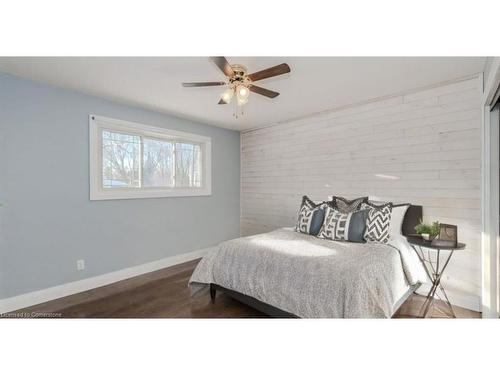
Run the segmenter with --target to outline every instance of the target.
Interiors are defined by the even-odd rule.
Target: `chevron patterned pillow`
[[[389,231],[391,219],[392,204],[390,202],[379,206],[372,204],[363,203],[360,209],[369,209],[366,225],[366,230],[364,235],[364,239],[369,242],[374,242],[387,243],[390,237],[390,231]]]

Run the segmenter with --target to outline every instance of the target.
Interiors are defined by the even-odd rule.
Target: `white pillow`
[[[406,212],[411,204],[404,204],[402,205],[397,205],[392,207],[391,219],[389,229],[389,233],[391,237],[402,234],[402,228],[403,222]]]

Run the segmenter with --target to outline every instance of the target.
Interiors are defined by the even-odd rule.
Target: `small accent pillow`
[[[372,204],[363,203],[361,206],[362,209],[369,209],[364,238],[368,242],[374,242],[387,243],[390,237],[390,233],[389,229],[391,221],[392,204],[390,202],[379,206]]]
[[[325,221],[318,236],[321,238],[339,241],[344,241],[357,242],[361,243],[365,242],[364,237],[368,212],[368,210],[363,210],[345,214],[338,211],[330,206],[331,202],[329,202]]]
[[[360,209],[362,204],[368,202],[368,197],[363,197],[352,200],[348,200],[342,197],[336,196],[332,196],[333,208],[342,213],[349,213],[357,211]]]
[[[347,241],[354,242],[362,243],[366,242],[364,238],[364,234],[366,230],[366,224],[369,210],[360,210],[350,214],[351,216],[349,222],[349,228],[346,239]]]
[[[299,212],[297,224],[295,230],[298,232],[304,233],[316,236],[319,232],[323,224],[324,219],[325,215],[325,210],[323,202],[318,204],[309,199],[307,196],[303,196],[302,203]]]

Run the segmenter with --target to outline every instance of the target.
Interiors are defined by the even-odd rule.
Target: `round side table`
[[[464,243],[458,243],[456,247],[450,246],[445,246],[433,245],[431,241],[427,241],[419,236],[407,236],[407,240],[413,248],[420,260],[432,284],[431,288],[428,293],[419,313],[420,317],[425,318],[428,314],[435,301],[435,296],[439,288],[442,294],[442,300],[445,302],[449,309],[452,317],[456,318],[453,308],[441,283],[441,278],[454,252],[458,250],[464,250],[466,246]],[[435,259],[432,259],[431,252],[437,252]],[[445,253],[442,260],[441,257],[441,253]]]

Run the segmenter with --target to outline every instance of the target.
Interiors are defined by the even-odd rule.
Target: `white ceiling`
[[[233,118],[233,105],[217,105],[222,87],[195,88],[182,88],[181,82],[224,80],[224,76],[208,57],[53,57],[19,58],[1,57],[0,62],[0,71],[126,103],[235,130],[243,130],[283,121],[326,110],[466,76],[483,71],[486,59],[482,57],[228,57],[229,63],[245,65],[250,73],[285,62],[292,68],[290,74],[261,81],[257,84],[282,93],[277,98],[271,99],[252,93],[243,117]]]

